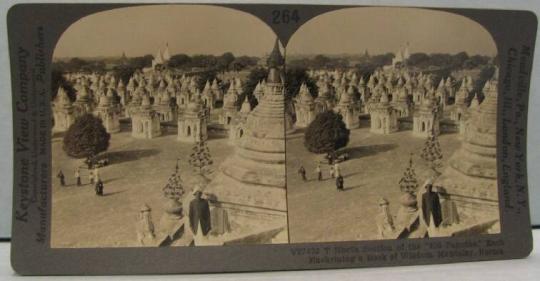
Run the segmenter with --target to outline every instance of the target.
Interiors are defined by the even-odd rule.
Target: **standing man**
[[[441,207],[438,194],[432,190],[433,187],[431,183],[428,183],[425,187],[426,190],[424,194],[422,194],[422,212],[423,220],[427,226],[428,232],[433,232],[430,236],[434,235],[433,231],[441,224],[442,220],[442,216]]]
[[[335,178],[334,170],[334,166],[332,165],[330,165],[330,174],[331,178]]]
[[[77,186],[81,186],[82,185],[81,181],[80,172],[80,168],[77,168],[75,174],[77,185]]]
[[[321,168],[320,163],[318,163],[315,172],[316,170],[318,181],[322,181],[322,172]]]
[[[89,170],[89,175],[88,175],[90,183],[90,184],[94,184],[95,180],[94,179],[94,175],[92,170]]]
[[[340,174],[336,179],[336,186],[338,191],[343,191],[344,189],[344,180],[342,176]]]
[[[189,211],[189,217],[190,227],[194,236],[195,246],[203,244],[205,239],[211,228],[211,223],[209,203],[207,199],[202,199],[202,191],[199,185],[194,190],[193,194],[195,198],[190,202]]]
[[[298,172],[301,176],[301,177],[304,182],[307,181],[306,175],[306,171],[304,167],[302,166],[301,165],[298,171]]]
[[[380,213],[376,217],[376,221],[380,238],[382,239],[390,237],[394,234],[395,229],[392,216],[389,211],[389,202],[384,198],[379,198]]]
[[[103,196],[103,191],[104,187],[103,182],[99,179],[98,179],[95,185],[95,189],[96,195],[101,196]]]
[[[65,177],[61,169],[57,175],[57,179],[58,177],[60,181],[60,185],[62,186],[65,186]]]

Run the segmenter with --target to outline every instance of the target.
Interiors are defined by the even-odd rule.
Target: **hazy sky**
[[[434,53],[454,53],[465,51],[470,54],[495,55],[497,52],[495,44],[490,35],[481,25],[467,18],[458,15],[437,11],[409,8],[387,8],[383,7],[373,8],[353,8],[336,11],[321,15],[307,22],[293,35],[287,47],[287,53],[292,54],[315,54],[319,53],[334,54],[347,53],[354,54],[363,53],[365,49],[374,54],[390,52],[394,53],[402,45],[409,41],[411,53],[419,52]]]
[[[275,35],[268,26],[254,16],[238,11],[221,7],[189,5],[159,5],[122,8],[94,14],[81,19],[68,28],[59,41],[55,50],[54,57],[73,57],[118,56],[125,52],[128,57],[154,54],[168,42],[171,55],[176,53],[197,54],[213,54],[218,55],[230,50],[236,55],[249,55],[260,56],[269,52],[275,39]],[[496,47],[488,32],[477,23],[464,17],[444,12],[411,8],[363,7],[344,9],[321,15],[307,22],[293,35],[287,47],[288,54],[358,54],[367,49],[371,54],[394,52],[406,42],[410,42],[410,52],[443,53],[456,53],[462,51],[472,54],[496,55]]]
[[[236,55],[251,55],[260,56],[271,51],[276,36],[267,25],[254,16],[238,11],[226,8],[210,6],[184,5],[161,5],[123,8],[102,12],[85,17],[76,22],[67,29],[60,39],[55,50],[54,57],[82,57],[105,56],[120,56],[124,50],[128,57],[149,54],[155,55],[159,47],[163,49],[168,41],[171,55],[178,53],[195,54],[213,54],[217,55],[229,51]]]

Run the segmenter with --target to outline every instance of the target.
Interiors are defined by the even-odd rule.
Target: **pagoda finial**
[[[279,44],[279,40],[277,37],[275,41],[274,47],[268,58],[267,63],[268,67],[271,68],[277,68],[283,65],[284,61],[284,59],[281,53]]]

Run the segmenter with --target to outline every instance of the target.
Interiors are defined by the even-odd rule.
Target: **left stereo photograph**
[[[288,243],[285,176],[285,132],[282,46],[271,29],[259,19],[247,13],[223,7],[188,5],[164,5],[121,8],[89,15],[73,23],[61,36],[54,51],[52,67],[52,189],[51,248],[66,248],[227,245],[234,244],[265,244]]]

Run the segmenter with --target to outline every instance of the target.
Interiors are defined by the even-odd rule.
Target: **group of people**
[[[334,164],[330,164],[329,171],[330,178],[335,179],[336,187],[338,191],[343,191],[344,189],[344,179],[341,173],[339,164],[336,161]],[[323,174],[320,161],[318,162],[315,169],[315,173],[318,181],[323,181]],[[308,179],[307,180],[306,169],[302,166],[301,165],[298,171],[298,172],[304,182],[306,182]]]
[[[447,199],[446,191],[442,186],[433,186],[433,179],[427,179],[422,188],[416,195],[414,206],[418,208],[417,211],[419,222],[419,229],[425,230],[425,234],[421,237],[435,237],[439,236],[439,228],[448,226],[459,223],[460,219],[458,213],[457,208],[454,202]],[[389,202],[384,198],[380,198],[379,203],[381,210],[376,219],[379,233],[379,237],[384,238],[392,237],[393,233],[397,230],[394,225],[394,221],[389,211]],[[409,229],[410,225],[400,226]]]
[[[437,235],[437,229],[442,226],[444,227],[459,223],[460,220],[455,202],[447,198],[448,196],[445,189],[441,186],[433,186],[432,180],[428,180],[424,186],[424,191],[421,195],[421,220],[427,227],[428,233],[432,236]]]
[[[89,182],[95,186],[95,191],[96,195],[101,196],[103,195],[103,191],[104,187],[103,183],[99,175],[99,171],[98,167],[94,167],[94,169],[89,169],[89,175],[88,173]],[[76,180],[76,185],[78,186],[82,186],[81,173],[80,167],[76,168],[74,176]],[[66,186],[65,176],[62,170],[60,170],[57,175],[58,180],[59,179],[61,187],[62,186]]]

